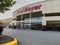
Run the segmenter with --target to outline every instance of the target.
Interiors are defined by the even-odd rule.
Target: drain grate
[[[2,44],[10,42],[14,40],[12,37],[4,35],[0,35],[0,44]]]

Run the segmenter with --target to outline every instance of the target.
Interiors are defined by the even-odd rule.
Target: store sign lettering
[[[17,10],[17,14],[24,13],[25,12],[37,10],[41,8],[41,5],[37,5],[32,7],[27,7],[20,10]]]

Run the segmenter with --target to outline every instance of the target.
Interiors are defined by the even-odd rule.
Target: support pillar
[[[30,12],[30,19],[29,24],[29,28],[31,28],[31,13],[33,12]]]
[[[42,30],[46,31],[47,29],[46,24],[46,20],[45,13],[42,18]]]
[[[23,26],[23,15],[21,15],[21,30]]]

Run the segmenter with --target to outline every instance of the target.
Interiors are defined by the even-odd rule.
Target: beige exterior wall
[[[13,13],[13,19],[15,19],[17,15],[15,10]]]
[[[49,0],[51,1],[46,1],[42,3],[42,11],[43,15],[45,13],[53,13],[60,12],[60,0]]]
[[[44,2],[42,4],[42,12],[45,16],[46,13],[60,13],[60,0],[52,0]],[[48,16],[46,17],[42,17],[42,25],[46,25],[47,23],[47,21],[60,21],[60,16]]]
[[[47,21],[60,21],[60,16],[54,16],[50,17],[42,17],[42,25],[46,25],[47,23]]]

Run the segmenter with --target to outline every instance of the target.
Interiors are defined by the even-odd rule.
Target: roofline
[[[19,9],[23,8],[27,6],[33,5],[39,3],[47,2],[48,1],[52,1],[50,0],[44,0],[46,1],[41,1],[34,3],[23,6],[15,10],[13,13]]]
[[[15,10],[13,13],[19,9],[23,8],[27,6],[34,5],[34,4],[46,2],[47,1],[40,1],[42,2],[38,2],[31,4],[26,5]]]

